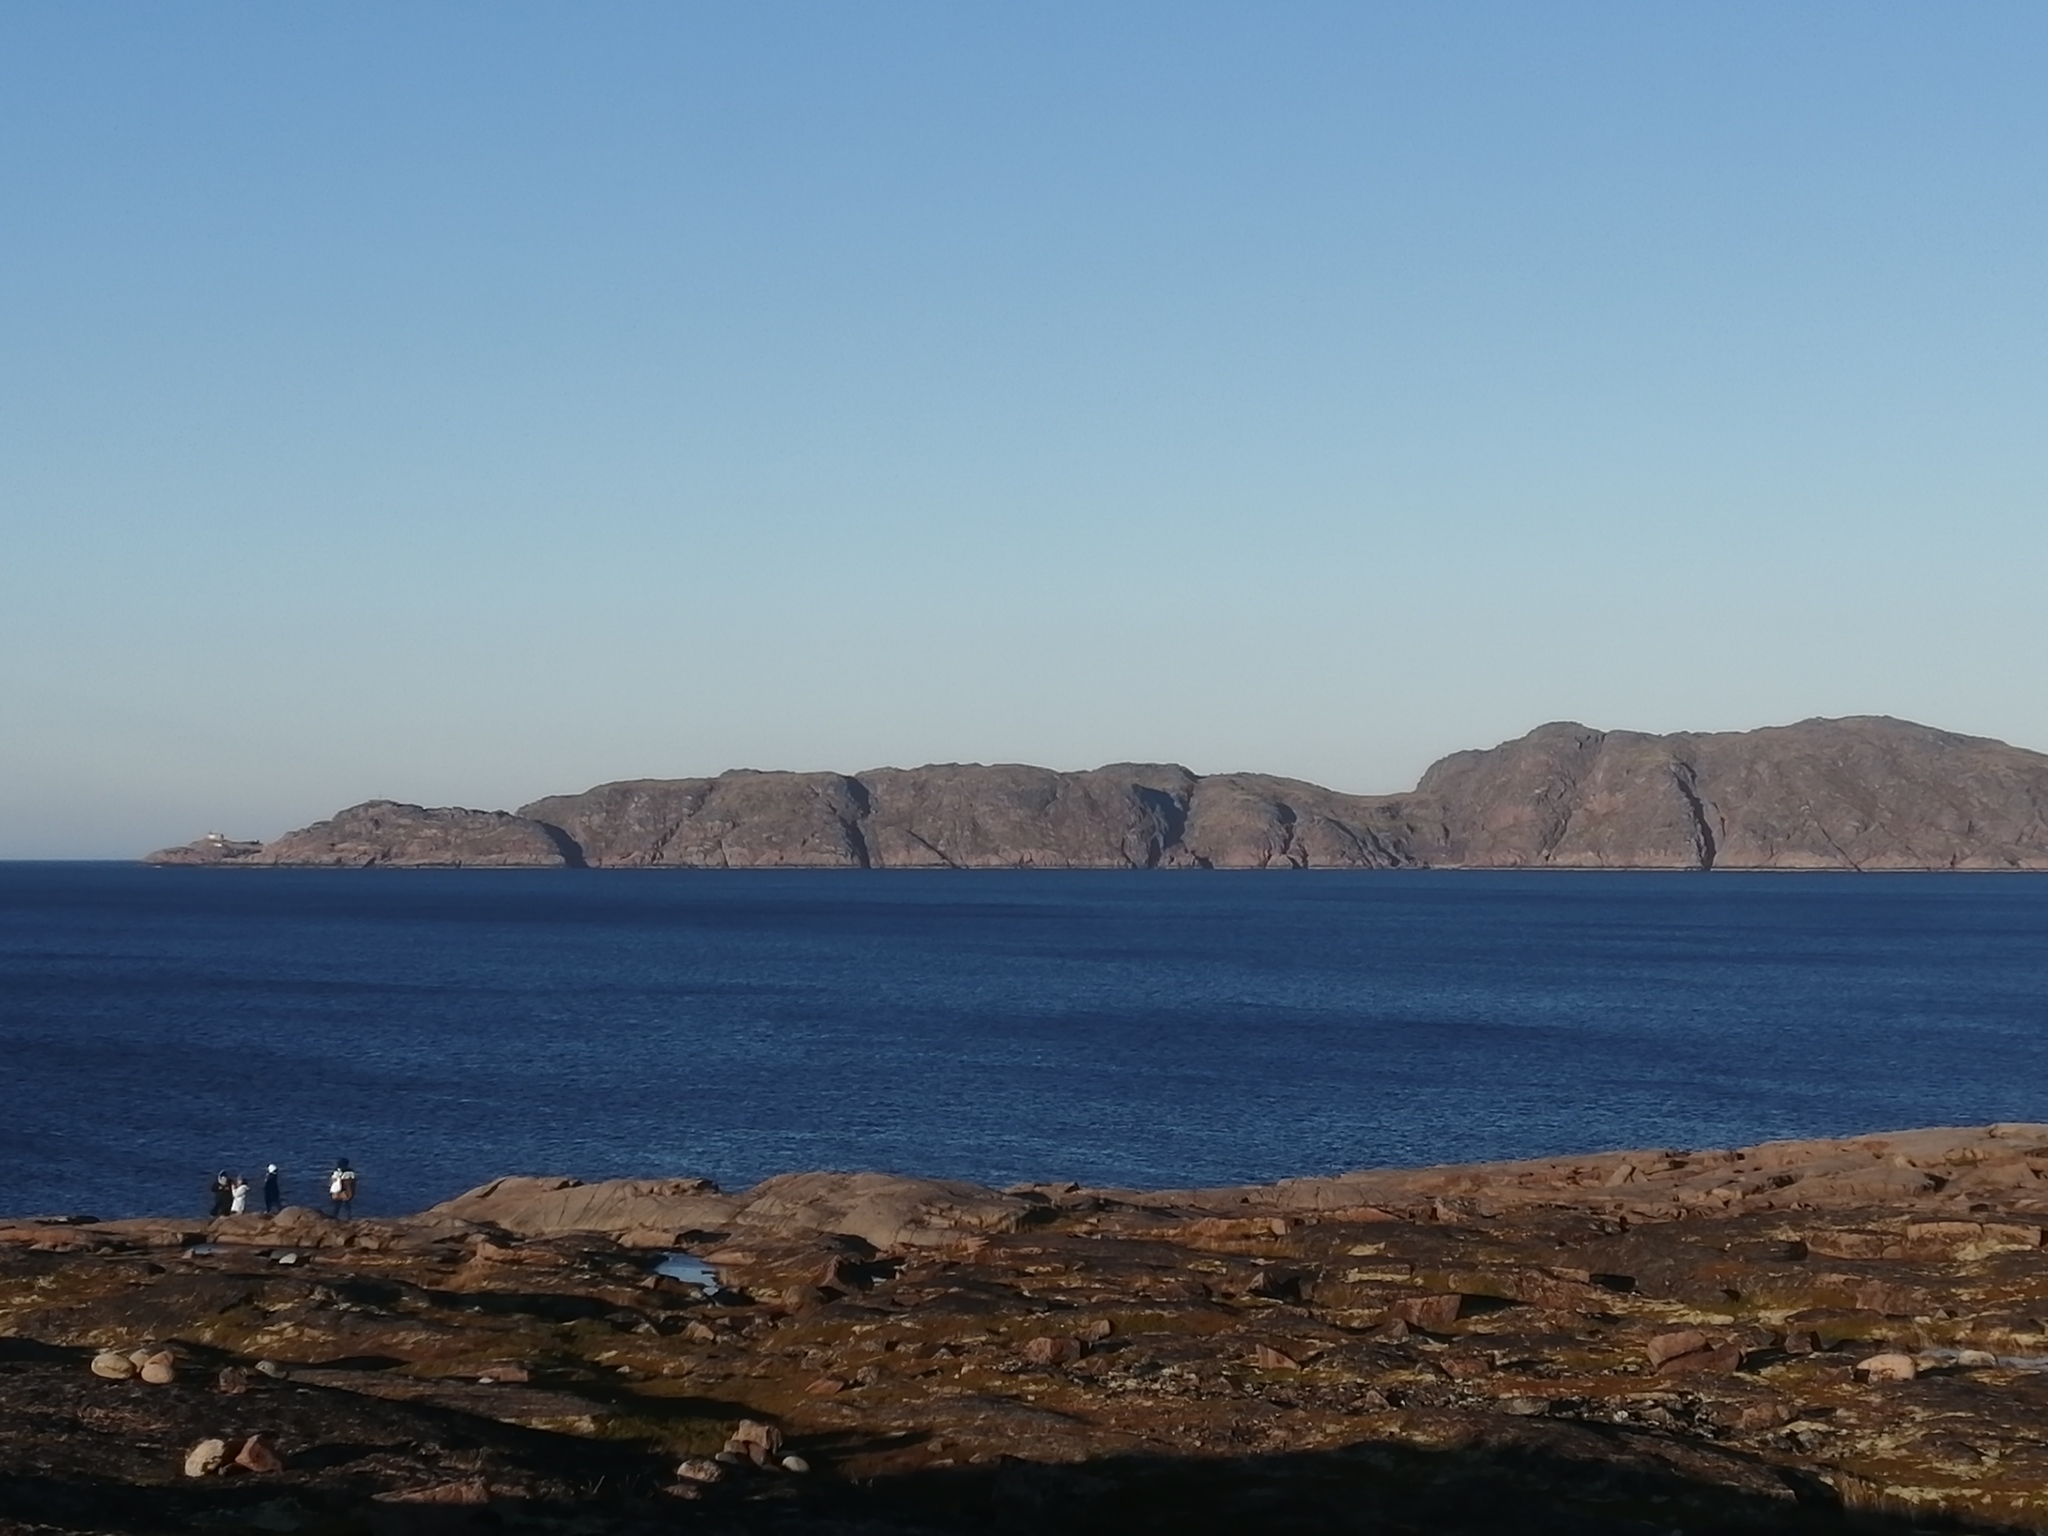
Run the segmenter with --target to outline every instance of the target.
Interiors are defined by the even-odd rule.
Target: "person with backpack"
[[[357,1176],[346,1158],[337,1159],[335,1168],[330,1175],[328,1191],[332,1209],[331,1213],[335,1219],[348,1219],[355,1196]]]
[[[263,1186],[264,1213],[268,1216],[275,1216],[282,1207],[282,1201],[279,1170],[277,1164],[268,1164]]]

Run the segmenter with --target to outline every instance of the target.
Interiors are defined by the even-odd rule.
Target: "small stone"
[[[1811,1331],[1798,1330],[1786,1333],[1782,1346],[1786,1354],[1812,1354],[1817,1346],[1817,1340]]]
[[[183,1464],[184,1475],[191,1478],[201,1478],[219,1471],[227,1460],[227,1447],[224,1439],[210,1438],[199,1441],[188,1451]]]
[[[176,1359],[169,1351],[160,1351],[148,1357],[140,1368],[139,1375],[144,1382],[154,1385],[170,1385],[176,1378]]]
[[[1711,1343],[1704,1334],[1695,1329],[1686,1329],[1654,1336],[1644,1348],[1652,1367],[1661,1367],[1668,1361],[1708,1349]]]
[[[282,1266],[296,1266],[300,1261],[300,1255],[296,1252],[286,1252],[276,1257],[275,1263]]]
[[[825,1377],[813,1381],[805,1389],[808,1396],[828,1396],[835,1395],[844,1390],[846,1383],[834,1377]]]
[[[725,1475],[725,1468],[718,1461],[706,1458],[692,1458],[684,1460],[677,1465],[675,1471],[678,1478],[697,1484],[712,1484],[721,1481]]]
[[[702,1497],[701,1485],[683,1480],[662,1486],[661,1490],[666,1496],[687,1500],[696,1500]],[[662,1277],[650,1277],[651,1282],[659,1283]]]
[[[89,1369],[96,1376],[112,1380],[122,1380],[132,1378],[136,1373],[137,1367],[129,1357],[112,1351],[105,1351],[93,1356]]]
[[[1955,1361],[1956,1366],[1970,1369],[1995,1367],[1997,1363],[1996,1355],[1986,1351],[1970,1349],[1958,1350]]]
[[[1300,1362],[1285,1352],[1266,1344],[1257,1344],[1251,1353],[1251,1362],[1257,1369],[1280,1371],[1300,1370]]]
[[[810,1464],[800,1456],[792,1454],[782,1457],[780,1464],[784,1471],[795,1474],[806,1474],[810,1472]]]
[[[717,1331],[703,1323],[694,1320],[685,1325],[682,1331],[682,1337],[687,1341],[700,1344],[716,1343],[720,1336]]]
[[[1888,1352],[1868,1357],[1853,1368],[1872,1382],[1885,1381],[1903,1382],[1913,1380],[1917,1374],[1917,1365],[1912,1357],[1902,1353]]]
[[[133,1350],[128,1357],[134,1367],[138,1370],[154,1355],[159,1352],[154,1344]]]
[[[1072,1363],[1082,1358],[1085,1353],[1085,1345],[1078,1339],[1071,1337],[1052,1337],[1040,1336],[1027,1341],[1022,1350],[1023,1358],[1030,1364],[1047,1367]]]
[[[289,1375],[288,1369],[277,1361],[269,1359],[263,1359],[256,1362],[255,1370],[263,1375],[272,1379],[281,1380],[287,1379]]]
[[[783,1439],[781,1431],[775,1426],[743,1418],[724,1446],[724,1452],[745,1455],[757,1465],[764,1465],[782,1451]]]
[[[218,1374],[217,1387],[222,1394],[232,1396],[245,1394],[249,1389],[249,1378],[247,1372],[238,1367],[231,1366],[222,1369]]]
[[[1115,1330],[1113,1322],[1107,1318],[1094,1321],[1081,1330],[1080,1337],[1091,1343],[1098,1343],[1112,1336]]]
[[[1490,1374],[1494,1369],[1492,1360],[1485,1355],[1456,1352],[1447,1352],[1437,1358],[1436,1364],[1452,1380],[1471,1380]]]
[[[1551,1406],[1549,1400],[1540,1397],[1516,1395],[1499,1399],[1495,1406],[1503,1413],[1516,1416],[1539,1416],[1547,1414]]]
[[[235,1464],[253,1473],[274,1473],[284,1470],[285,1463],[267,1436],[259,1434],[247,1437],[234,1456]]]

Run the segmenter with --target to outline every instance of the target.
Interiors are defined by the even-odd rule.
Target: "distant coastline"
[[[842,774],[736,770],[711,778],[629,780],[535,801],[513,812],[368,801],[264,844],[214,834],[148,855],[145,863],[191,867],[463,868],[1460,869],[2018,871],[2048,868],[2048,755],[1887,717],[1866,715],[1741,732],[1657,735],[1552,723],[1492,749],[1455,753],[1432,766],[1409,793],[1362,797],[1261,773],[1198,775],[1176,765],[1122,764],[1074,773],[1017,765],[943,765]]]

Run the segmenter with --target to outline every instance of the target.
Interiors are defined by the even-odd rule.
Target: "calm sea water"
[[[1157,1186],[1636,1145],[1714,1145],[1922,1124],[2048,1118],[2048,877],[1505,873],[371,872],[151,870],[110,864],[0,864],[0,1211],[197,1212],[212,1171],[284,1165],[288,1195],[309,1196],[337,1154],[363,1169],[363,1210],[413,1209],[501,1173],[704,1174],[732,1186],[791,1169],[869,1167],[994,1181],[1051,1177]]]

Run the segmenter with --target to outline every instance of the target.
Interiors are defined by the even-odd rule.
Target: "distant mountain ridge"
[[[711,778],[627,780],[533,802],[512,813],[370,801],[260,846],[213,837],[148,856],[156,864],[360,867],[837,868],[1245,868],[2048,869],[2048,755],[1887,717],[1865,715],[1738,732],[1656,735],[1555,722],[1491,749],[1457,752],[1431,766],[1411,793],[1361,797],[1266,774],[1197,775],[1177,765],[1120,764],[1074,773],[1017,765],[944,765],[843,774],[736,770]]]

